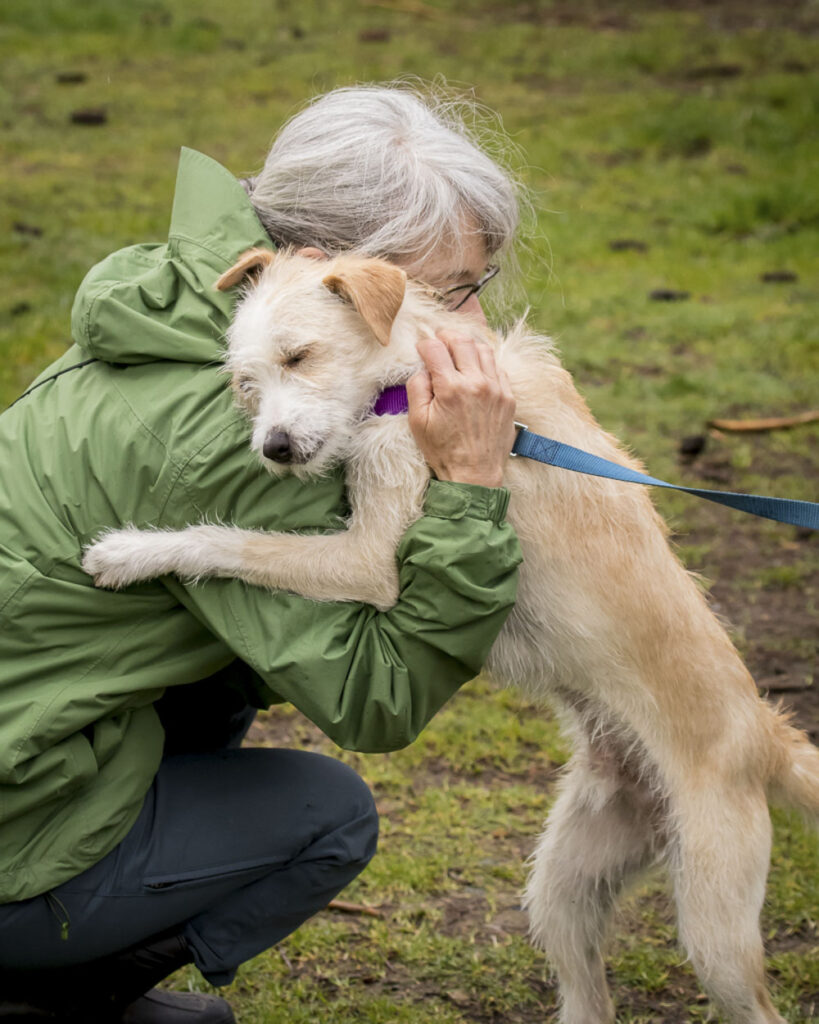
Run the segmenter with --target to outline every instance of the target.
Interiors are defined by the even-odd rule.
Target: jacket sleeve
[[[384,613],[364,604],[310,601],[289,593],[268,591],[236,580],[219,579],[192,586],[169,578],[167,585],[193,614],[254,670],[262,681],[261,703],[291,702],[341,747],[366,752],[391,751],[409,744],[460,686],[478,673],[514,602],[521,553],[515,532],[505,520],[508,491],[432,480],[426,497],[423,516],[408,529],[398,548],[400,595],[396,605]]]

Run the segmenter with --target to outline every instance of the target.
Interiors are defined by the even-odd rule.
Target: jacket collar
[[[169,234],[169,238],[192,243],[209,251],[228,267],[232,265],[239,254],[249,248],[257,246],[271,248],[271,241],[261,224],[242,185],[227,169],[203,153],[183,147],[180,156]]]

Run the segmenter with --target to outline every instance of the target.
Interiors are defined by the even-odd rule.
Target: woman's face
[[[486,272],[490,258],[477,231],[470,231],[460,252],[454,254],[450,248],[442,248],[433,252],[421,261],[395,261],[409,274],[443,293],[452,288],[477,282]],[[486,326],[487,321],[478,296],[472,294],[457,310],[471,316]],[[304,247],[298,250],[298,254],[318,259],[327,259],[327,254],[314,247]]]
[[[469,234],[461,251],[455,254],[448,250],[435,251],[419,264],[415,263],[403,266],[410,274],[442,293],[452,288],[477,282],[486,272],[490,260],[479,233],[475,232]],[[481,323],[486,324],[486,319],[479,299],[476,295],[472,295],[459,307],[458,311],[478,319]]]

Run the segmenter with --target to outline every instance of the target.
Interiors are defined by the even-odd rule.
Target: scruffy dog
[[[516,684],[554,704],[573,742],[573,753],[534,857],[525,897],[533,938],[554,960],[559,978],[563,1024],[608,1024],[614,1019],[601,950],[608,918],[620,891],[644,868],[662,861],[673,878],[681,938],[703,985],[733,1024],[784,1024],[766,992],[759,922],[770,852],[769,796],[819,818],[819,751],[763,699],[697,586],[668,547],[665,528],[644,488],[555,469],[518,458],[509,460],[505,481],[512,493],[509,514],[524,551],[517,602],[493,648],[487,668],[497,681]],[[339,461],[345,462],[352,511],[346,531],[322,536],[264,533],[203,524],[177,532],[123,530],[109,533],[88,550],[83,564],[99,586],[119,587],[162,574],[239,577],[255,585],[291,590],[315,600],[357,600],[387,609],[398,599],[395,547],[409,524],[420,515],[429,472],[410,435],[406,416],[368,416],[381,389],[403,382],[419,367],[416,340],[444,328],[470,332],[495,347],[497,362],[510,376],[519,419],[541,433],[637,469],[636,464],[594,420],[547,341],[519,325],[502,339],[442,305],[395,267],[380,261],[341,256],[328,262],[253,249],[219,280],[218,288],[247,283],[229,334],[227,361],[237,401],[251,417],[253,447],[270,471],[308,477]]]

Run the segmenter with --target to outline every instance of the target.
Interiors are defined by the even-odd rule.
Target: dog
[[[486,668],[495,681],[517,685],[554,706],[574,748],[535,854],[525,893],[532,938],[552,959],[559,979],[562,1024],[609,1024],[615,1019],[601,955],[607,924],[620,892],[647,867],[663,862],[673,881],[680,937],[703,986],[733,1024],[785,1024],[767,994],[759,923],[772,842],[767,799],[782,801],[819,820],[819,750],[763,699],[700,589],[670,549],[665,526],[644,488],[509,459],[504,481],[512,494],[508,514],[524,550],[516,604],[492,649]],[[344,255],[325,261],[252,249],[219,279],[217,288],[245,287],[228,334],[226,365],[237,401],[251,419],[251,446],[271,473],[291,472],[305,479],[344,462],[351,510],[346,531],[317,536],[255,532],[204,523],[173,532],[122,529],[103,536],[85,552],[84,567],[100,586],[117,587],[171,572],[191,580],[223,575],[321,600],[363,601],[387,610],[399,596],[395,554],[400,536],[421,513],[429,473],[403,415],[368,416],[381,389],[405,382],[420,365],[415,342],[444,329],[465,331],[494,348],[496,359],[511,381],[519,418],[540,433],[638,470],[640,466],[595,421],[549,342],[520,323],[504,336],[447,309],[428,290],[385,261]]]

